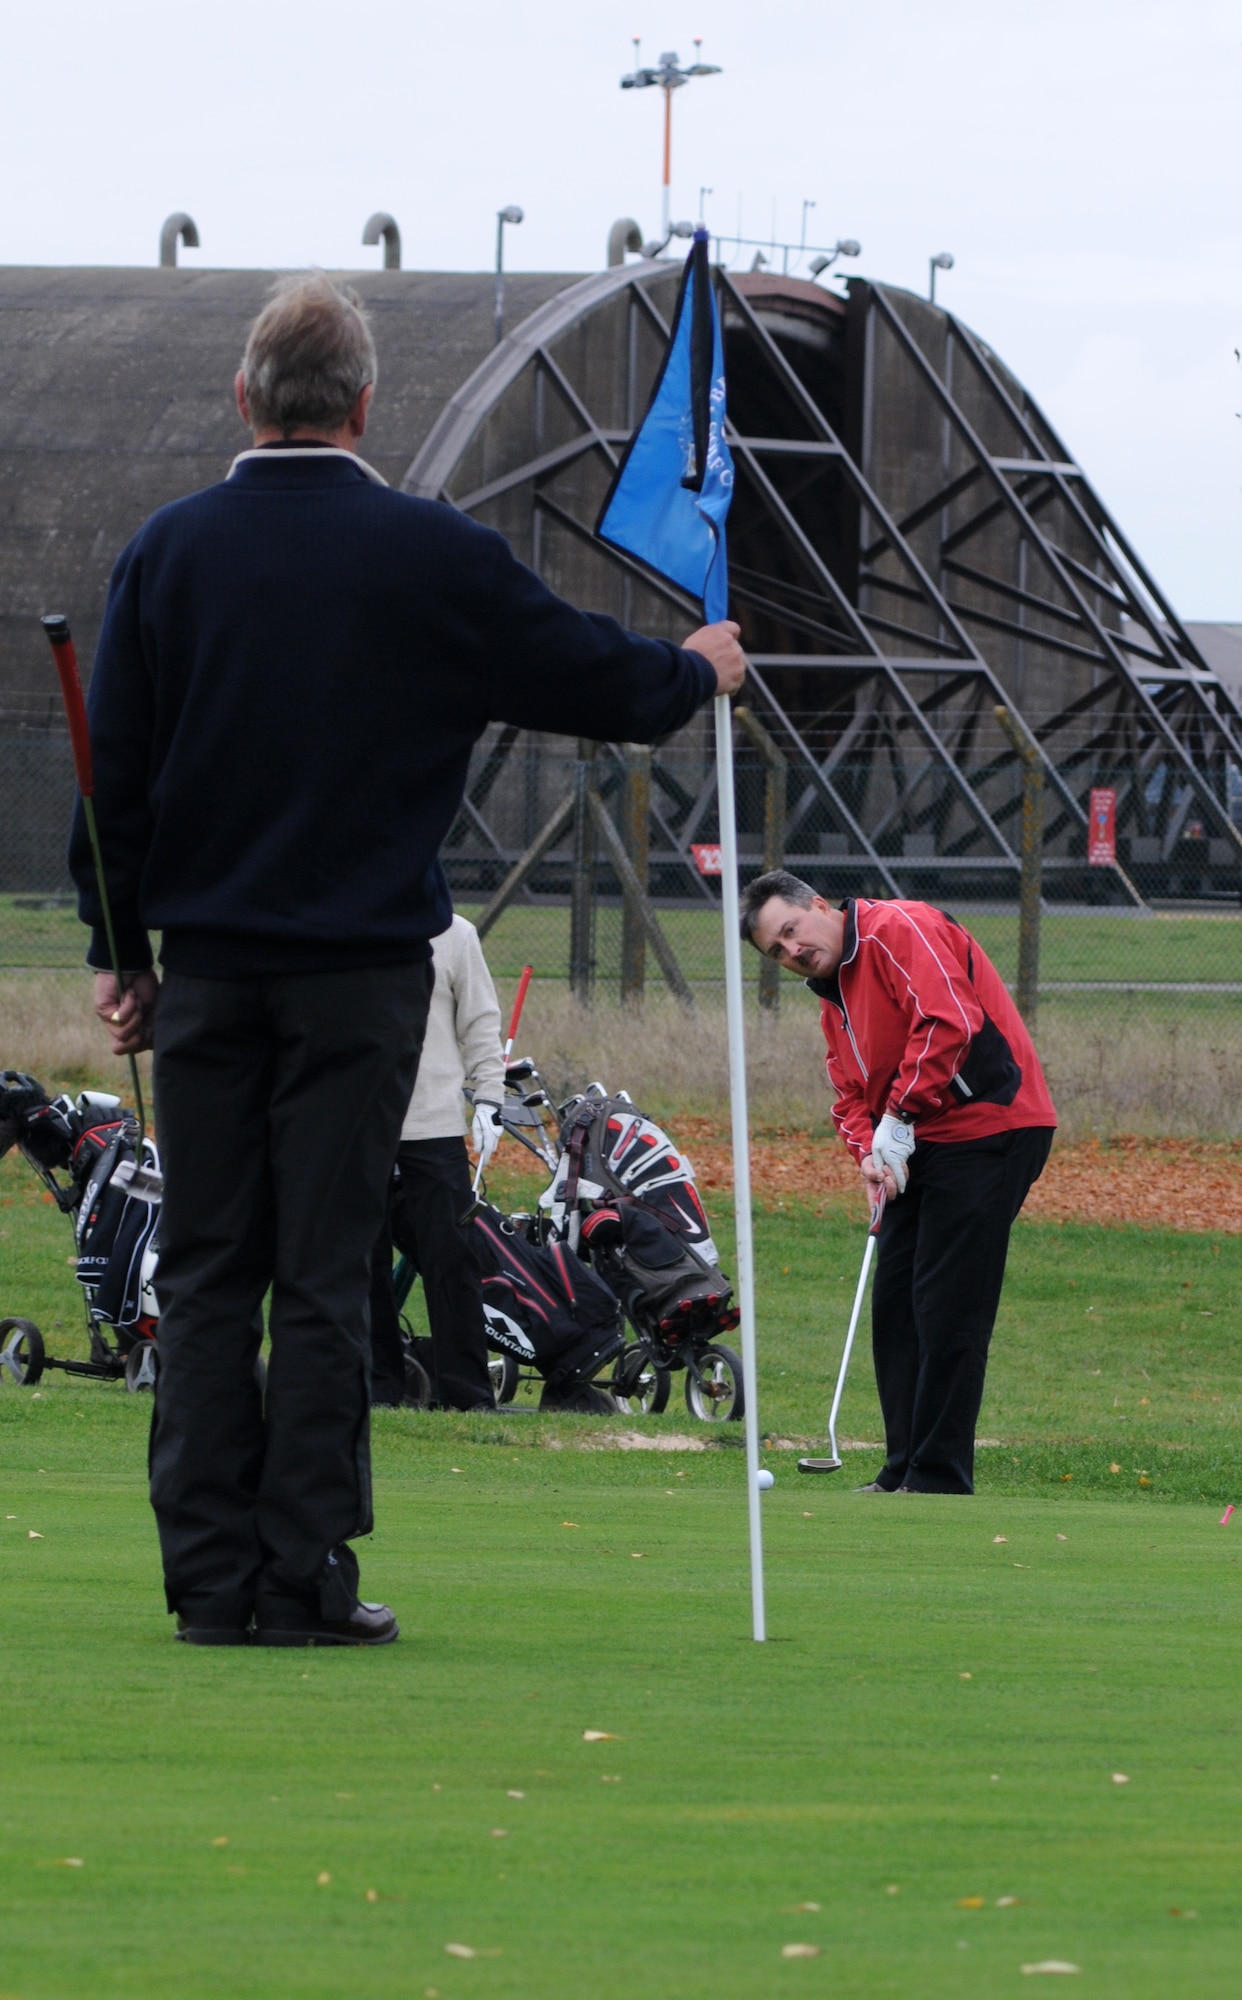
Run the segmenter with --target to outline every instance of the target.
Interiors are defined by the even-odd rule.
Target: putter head
[[[838,1456],[830,1457],[803,1457],[798,1459],[797,1467],[800,1473],[811,1474],[832,1473],[842,1469],[842,1461]]]
[[[155,1205],[162,1203],[163,1191],[163,1175],[157,1169],[129,1160],[120,1162],[112,1177],[112,1183],[130,1197]]]
[[[481,1211],[484,1206],[483,1201],[476,1196],[458,1218],[458,1226],[463,1227],[469,1224]]]

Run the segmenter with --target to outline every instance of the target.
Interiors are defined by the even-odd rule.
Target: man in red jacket
[[[852,899],[834,908],[796,876],[778,869],[751,881],[742,897],[741,935],[778,963],[801,974],[820,1001],[835,1122],[871,1193],[883,1186],[890,1200],[880,1230],[872,1309],[874,1363],[886,1430],[887,1460],[868,1491],[972,1493],[974,1437],[1012,1224],[1048,1157],[1057,1118],[1034,1046],[1001,978],[979,944],[953,918],[925,903]]]

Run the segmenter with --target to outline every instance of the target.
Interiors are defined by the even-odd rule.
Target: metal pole
[[[494,305],[494,344],[499,344],[503,337],[504,297],[503,256],[503,235],[505,223],[503,214],[497,214],[497,230]]]
[[[745,1400],[744,1413],[748,1502],[753,1639],[761,1643],[767,1638],[760,1502],[758,1396],[754,1290],[754,1267],[741,954],[738,920],[738,857],[731,711],[727,695],[717,695],[714,705],[722,871],[721,876],[734,1178],[738,1291]]]
[[[667,241],[671,226],[671,115],[672,93],[671,87],[664,85],[664,142],[662,208],[662,235]]]
[[[734,716],[763,755],[765,766],[763,868],[765,873],[784,866],[786,817],[787,761],[770,734],[748,707],[738,706]],[[760,958],[759,982],[759,1004],[763,1009],[775,1012],[779,1007],[780,967],[765,955]]]
[[[651,783],[651,750],[644,745],[625,745],[626,774],[622,822],[622,832],[627,852],[639,885],[645,895],[649,884],[649,826]],[[620,996],[623,1004],[641,1006],[645,984],[646,931],[639,915],[627,898],[623,914]]]
[[[1037,1019],[1042,897],[1042,856],[1044,825],[1044,773],[1041,752],[1020,721],[1004,704],[995,706],[995,717],[1022,762],[1023,778],[1019,939],[1016,1004],[1026,1024],[1033,1029]]]
[[[570,979],[571,990],[581,1004],[589,1004],[592,997],[594,974],[594,870],[595,852],[594,829],[589,803],[591,769],[595,747],[593,742],[579,740],[577,761],[575,767],[573,865],[571,890]]]

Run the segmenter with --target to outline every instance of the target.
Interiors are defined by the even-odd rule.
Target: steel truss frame
[[[732,594],[753,665],[748,699],[789,766],[785,849],[791,864],[829,888],[863,886],[881,894],[1018,895],[1021,763],[994,716],[998,704],[1020,712],[1045,761],[1045,895],[1140,903],[1125,863],[1086,867],[1087,794],[1095,781],[1119,785],[1119,827],[1172,863],[1196,823],[1227,887],[1242,864],[1242,833],[1229,821],[1229,764],[1242,768],[1242,714],[1198,653],[1163,596],[1033,402],[956,319],[890,288],[853,280],[847,310],[844,421],[833,422],[772,302],[719,272],[730,376],[737,497],[730,525]],[[593,536],[597,502],[642,411],[666,333],[679,267],[652,262],[602,273],[562,292],[508,336],[445,409],[402,484],[524,536],[532,566],[556,580],[569,559],[579,601],[608,604],[635,626],[680,636],[699,616],[696,604]],[[689,851],[716,834],[714,773],[702,737],[691,731],[656,750],[649,864],[654,894],[713,898]],[[490,890],[526,844],[501,834],[488,809],[520,734],[509,728],[490,734],[445,856],[460,889]],[[896,410],[912,439],[940,426],[939,464],[898,440],[887,458],[880,434]],[[760,812],[758,754],[739,738],[744,822]],[[606,800],[625,782],[621,753],[603,751],[599,779]],[[544,862],[543,889],[562,891],[570,863],[567,844]],[[763,432],[741,426],[742,407],[781,413]]]

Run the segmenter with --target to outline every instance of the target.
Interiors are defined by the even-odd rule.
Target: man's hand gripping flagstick
[[[75,774],[88,834],[116,992],[117,1009],[112,1016],[113,1023],[121,1023],[120,1004],[128,988],[120,965],[94,804],[94,782],[89,730],[76,655],[67,620],[60,613],[44,616],[40,621],[50,644],[60,684],[70,738]],[[146,1127],[144,1098],[135,1055],[129,1052],[128,1063],[140,1133],[134,1161],[123,1161],[116,1169],[112,1182],[143,1201],[156,1202],[162,1199],[162,1176],[144,1163]]]
[[[739,631],[726,622],[728,593],[725,523],[735,478],[726,436],[725,380],[719,318],[709,269],[707,231],[698,229],[685,269],[665,359],[645,419],[632,439],[596,525],[599,538],[638,559],[645,567],[702,601],[706,626],[686,643],[704,654],[718,671],[715,720],[734,1175],[740,1327],[745,1384],[745,1423],[754,1640],[766,1639],[761,1517],[753,1252],[740,935],[738,925],[738,867],[730,690],[739,685],[730,660]]]
[[[480,1195],[484,1171],[494,1153],[501,1132],[500,1107],[476,1100],[474,1127],[474,1142],[478,1155],[478,1163],[472,1186],[472,1203],[459,1220],[461,1227],[471,1221],[482,1205]],[[516,993],[503,1050],[503,1058],[506,1065],[510,1059],[526,997],[533,973],[533,967],[527,964],[522,971]],[[484,1121],[488,1112],[494,1113],[495,1138],[485,1130]]]

